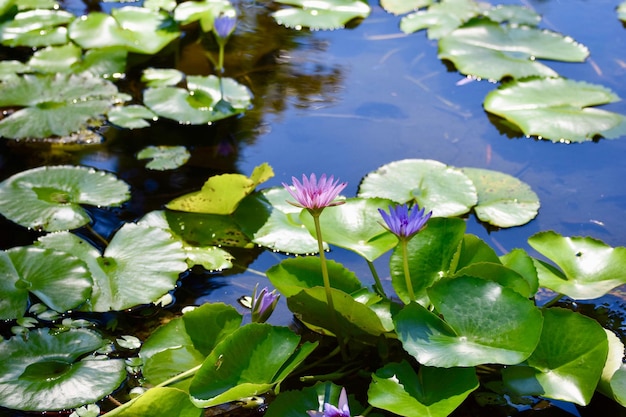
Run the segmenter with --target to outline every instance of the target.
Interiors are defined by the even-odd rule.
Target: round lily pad
[[[91,357],[79,358],[104,346],[105,342],[96,332],[85,329],[72,329],[65,332],[55,333],[45,329],[37,329],[30,332],[25,336],[19,335],[0,343],[0,406],[18,410],[33,411],[62,410],[96,402],[113,391],[122,383],[126,376],[124,361],[119,359],[113,360],[95,360]]]
[[[0,107],[14,108],[19,109],[0,121],[0,136],[13,139],[32,138],[48,138],[54,136],[66,136],[85,128],[96,126],[97,122],[113,105],[116,101],[125,100],[125,96],[119,93],[117,87],[112,83],[99,77],[88,75],[75,75],[61,74],[36,76],[27,74],[0,84]]]
[[[175,169],[185,164],[190,157],[189,151],[183,146],[148,146],[140,151],[137,155],[137,159],[152,159],[146,164],[146,168],[152,170],[159,170],[159,171]]]
[[[129,186],[111,174],[89,168],[76,166],[51,166],[37,168],[21,172],[0,183],[0,214],[25,227],[48,231],[71,230],[89,223],[90,218],[80,204],[99,206],[117,206],[129,199]]]
[[[433,160],[411,159],[406,159],[387,164],[368,174],[360,184],[358,196],[367,198],[376,197],[386,198],[401,204],[416,200],[420,207],[428,211],[432,210],[435,217],[447,217],[460,215],[469,211],[477,202],[477,196],[476,189],[472,181],[458,169]]]

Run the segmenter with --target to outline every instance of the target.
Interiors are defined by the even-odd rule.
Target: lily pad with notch
[[[38,76],[26,74],[9,80],[0,84],[0,107],[17,109],[14,112],[0,121],[0,136],[13,139],[38,138],[42,139],[54,136],[65,136],[83,129],[99,126],[105,114],[115,103],[128,100],[128,96],[120,93],[114,84],[101,78],[88,75],[60,74]]]
[[[18,173],[0,183],[0,213],[9,219],[25,227],[48,231],[72,230],[89,223],[90,219],[82,204],[97,206],[118,206],[130,198],[128,185],[111,174],[80,166],[50,166],[36,168]]]
[[[220,78],[213,75],[207,76],[187,76],[187,88],[174,87],[170,86],[148,88],[144,92],[144,104],[158,116],[174,120],[184,124],[207,124],[245,112],[251,105],[252,95],[248,88],[231,78]]]
[[[590,141],[599,136],[609,139],[617,138],[626,134],[626,117],[620,114],[589,107],[618,101],[619,97],[606,87],[562,78],[542,78],[508,82],[488,94],[484,102],[484,107],[487,112],[497,115],[516,125],[524,134],[563,143]]]
[[[531,236],[528,240],[529,245],[543,255],[554,262],[558,268],[546,262],[536,259],[535,264],[541,286],[545,287],[578,300],[594,299],[602,296],[614,288],[626,283],[626,247],[612,247],[599,240],[587,237],[565,237],[553,231],[544,231]]]
[[[589,54],[588,48],[558,33],[527,26],[502,25],[487,19],[475,19],[439,39],[439,57],[452,62],[461,73],[491,80],[500,80],[506,77],[520,78],[532,76],[554,77],[558,75],[555,71],[534,59],[545,59],[572,62],[583,62]]]
[[[124,361],[120,359],[99,359],[87,356],[107,343],[95,332],[85,329],[73,329],[63,332],[56,332],[46,329],[37,329],[27,333],[26,337],[19,335],[0,343],[0,406],[18,410],[31,411],[39,411],[62,410],[96,402],[112,392],[127,378]]]
[[[158,228],[128,223],[118,230],[102,254],[86,241],[68,231],[45,235],[39,239],[39,244],[47,248],[53,248],[74,254],[87,264],[93,279],[93,289],[88,303],[80,309],[84,311],[102,312],[123,310],[143,304],[155,302],[166,293],[174,289],[181,273],[187,269],[186,256],[181,244],[167,232]]]
[[[399,15],[414,11],[420,8],[428,7],[433,4],[433,0],[381,0],[380,4],[387,12]]]
[[[32,247],[15,247],[0,253],[0,292],[3,296],[0,300],[0,319],[8,320],[23,317],[30,303],[29,294],[35,295],[46,305],[55,311],[62,313],[80,306],[90,297],[93,281],[85,264],[77,257],[67,253],[55,250]]]
[[[461,215],[468,212],[477,202],[476,187],[472,182],[461,170],[433,160],[413,159],[405,159],[387,164],[368,174],[364,177],[359,187],[358,196],[368,198],[376,197],[385,198],[401,204],[416,201],[420,207],[433,212],[433,216],[440,217],[448,217]]]

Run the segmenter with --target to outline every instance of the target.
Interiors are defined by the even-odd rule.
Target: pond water
[[[141,130],[128,131],[108,128],[103,144],[83,146],[37,146],[7,141],[0,142],[0,181],[25,168],[56,164],[78,164],[114,172],[133,187],[133,199],[118,210],[91,209],[97,231],[107,237],[125,221],[132,221],[185,193],[197,190],[210,175],[235,171],[249,176],[254,167],[267,161],[277,174],[263,186],[275,186],[306,173],[327,173],[349,183],[343,194],[354,197],[362,176],[389,162],[409,158],[434,159],[453,166],[486,168],[507,173],[529,184],[539,197],[542,204],[537,218],[525,226],[499,230],[482,225],[472,214],[467,219],[467,232],[477,235],[503,254],[518,246],[538,257],[525,240],[538,231],[553,230],[565,236],[592,236],[612,246],[626,246],[626,167],[626,138],[567,145],[526,138],[507,130],[482,109],[483,98],[498,85],[483,81],[470,81],[437,58],[437,41],[428,40],[424,32],[406,35],[398,30],[399,17],[385,13],[376,1],[370,1],[372,12],[369,18],[348,29],[325,32],[295,31],[277,26],[269,16],[270,9],[262,2],[243,1],[238,4],[242,17],[234,37],[229,41],[225,60],[226,74],[249,86],[255,96],[254,107],[241,118],[222,121],[212,126],[182,126],[167,120]],[[528,5],[544,17],[541,26],[568,35],[590,48],[591,56],[585,63],[547,63],[564,77],[604,85],[626,99],[626,29],[614,13],[619,0],[515,0],[491,3]],[[255,284],[268,285],[260,274],[286,255],[260,251],[242,254],[236,261],[239,267],[221,274],[193,271],[174,295],[182,305],[219,301],[236,305],[240,296],[250,294]],[[177,171],[149,171],[134,157],[143,146],[164,144],[188,146],[193,156],[189,162]],[[622,291],[617,290],[588,308],[602,307],[609,326],[624,336]],[[209,74],[212,69],[194,42],[184,45],[176,67],[188,74]],[[0,249],[29,244],[37,235],[0,218]],[[328,256],[364,277],[370,276],[368,266],[360,257],[334,247]],[[272,321],[288,323],[292,318],[282,303]],[[625,101],[602,107],[626,115]],[[387,257],[376,260],[379,271],[387,271]],[[83,3],[69,2],[70,7],[80,13]]]

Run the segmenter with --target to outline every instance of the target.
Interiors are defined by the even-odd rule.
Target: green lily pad
[[[513,270],[517,271],[527,282],[530,288],[531,294],[536,294],[539,288],[539,283],[537,271],[533,259],[529,256],[527,252],[522,249],[513,249],[512,251],[500,257],[502,264]]]
[[[611,398],[624,407],[626,404],[626,364],[622,364],[622,360],[624,349],[624,345],[618,336],[610,330],[604,329],[607,337],[608,345],[608,353],[606,362],[603,369],[602,375],[597,388],[598,391],[609,398]]]
[[[523,225],[535,218],[540,207],[539,198],[529,185],[509,175],[497,171],[474,168],[462,168],[462,172],[470,178],[476,187],[478,195],[478,202],[474,209],[477,217],[482,221],[498,227],[511,227]]]
[[[458,258],[457,252],[460,245],[463,241],[466,225],[462,219],[454,218],[430,218],[427,227],[414,236],[408,243],[408,255],[409,271],[413,288],[414,294],[421,304],[429,305],[426,289],[443,277],[450,276],[455,272],[454,258]],[[397,246],[391,256],[389,266],[393,286],[399,298],[406,304],[410,301],[404,273],[404,259],[401,248]]]
[[[0,302],[0,319],[13,319],[22,317],[28,307],[29,299],[29,293],[36,295],[42,302],[55,311],[64,312],[75,308],[84,303],[90,294],[93,282],[85,265],[80,259],[67,253],[31,247],[16,247],[4,252],[0,252],[0,287],[2,295]]]
[[[417,374],[408,362],[403,361],[399,363],[389,363],[372,374],[372,382],[369,387],[368,394],[369,403],[376,408],[387,410],[400,416],[411,417],[420,417],[424,416],[437,417],[448,417],[479,385],[474,368],[439,368],[424,366],[420,366]]]
[[[588,107],[618,101],[619,97],[605,87],[561,78],[546,78],[506,83],[486,96],[484,103],[485,110],[501,117],[518,126],[525,135],[538,137],[564,143],[589,141],[598,135],[610,140],[626,134],[626,117],[619,114]]]
[[[47,138],[51,136],[65,136],[83,129],[98,125],[97,120],[103,116],[114,103],[127,97],[118,93],[117,87],[109,81],[94,76],[61,74],[42,76],[29,75],[27,74],[0,84],[0,107],[21,108],[0,121],[0,136],[13,139],[34,138]]]
[[[18,173],[0,183],[0,213],[9,219],[25,227],[48,231],[54,231],[74,229],[89,223],[90,219],[87,213],[79,204],[98,206],[117,206],[130,198],[128,185],[111,174],[84,167],[70,166],[52,166],[36,168]]]
[[[287,297],[298,294],[302,290],[324,285],[322,275],[321,262],[318,257],[300,257],[287,259],[272,267],[266,272],[267,276],[270,281],[279,291],[283,295]],[[363,287],[355,274],[347,269],[342,265],[332,260],[327,260],[327,265],[331,287],[338,289],[347,293],[353,293],[359,290]]]
[[[129,51],[142,54],[155,54],[181,35],[178,26],[166,12],[156,11],[141,7],[126,6],[126,7],[112,9],[111,15],[99,12],[92,12],[80,19],[76,19],[68,27],[70,39],[84,49],[102,48],[106,47],[119,46],[127,48]]]
[[[364,177],[359,187],[358,196],[368,198],[377,197],[389,199],[400,204],[415,201],[427,211],[432,211],[434,217],[448,217],[460,215],[468,212],[477,202],[476,188],[470,179],[460,170],[437,161],[417,159],[405,159],[387,164],[368,174]]]
[[[199,407],[208,407],[267,392],[275,385],[279,383],[303,361],[317,345],[306,342],[300,346],[300,337],[287,328],[255,323],[251,323],[240,328],[226,337],[223,341],[216,346],[193,378],[189,391],[193,403]]]
[[[104,48],[91,49],[85,52],[80,62],[75,64],[72,68],[74,73],[87,73],[107,79],[118,79],[124,76],[127,62],[128,52],[125,48],[119,47],[108,47]]]
[[[371,198],[366,199],[360,198],[346,199],[344,204],[324,210],[319,218],[322,231],[322,236],[325,242],[353,251],[371,262],[395,247],[399,240],[381,225],[382,219],[377,209],[381,208],[388,211],[388,206],[392,203],[388,200]],[[299,216],[302,222],[313,236],[315,235],[315,226],[312,216],[304,209]]]
[[[146,164],[146,168],[152,170],[170,170],[175,169],[185,164],[190,157],[190,154],[186,147],[182,146],[150,146],[141,150],[137,155],[137,159],[151,159],[151,161]]]
[[[231,306],[220,303],[205,304],[190,311],[160,327],[150,335],[143,345],[139,354],[144,361],[143,374],[151,384],[156,385],[176,375],[201,364],[217,344],[227,336],[239,328],[243,317]],[[183,382],[185,387],[189,385],[190,379]]]
[[[144,92],[144,104],[159,116],[174,120],[184,124],[206,124],[245,112],[251,105],[252,95],[247,87],[230,78],[220,78],[213,75],[207,76],[187,76],[187,88],[171,87],[172,86],[147,88]]]
[[[82,54],[82,49],[70,43],[62,46],[52,46],[36,51],[27,63],[29,67],[41,73],[63,73],[72,72],[71,67],[80,61]]]
[[[529,357],[536,348],[541,332],[543,319],[541,313],[532,301],[509,288],[503,287],[497,283],[466,276],[439,281],[427,291],[437,315],[416,303],[409,304],[394,317],[399,340],[403,343],[403,348],[424,365],[441,367],[474,366],[482,364],[517,364]]]
[[[252,192],[260,184],[266,181],[274,175],[272,168],[267,163],[263,163],[255,168],[249,178],[241,174],[224,174],[211,177],[207,180],[200,191],[190,193],[170,201],[166,206],[169,210],[175,210],[193,213],[200,213],[226,215],[232,214],[235,210],[243,198]]]
[[[431,0],[381,0],[380,4],[387,12],[392,13],[396,15],[400,15],[422,8],[429,6],[434,2]]]
[[[311,2],[304,0],[278,0],[275,2],[288,5],[299,6],[279,10],[271,14],[276,22],[287,27],[299,29],[305,27],[315,30],[330,30],[342,28],[351,20],[359,18],[363,19],[367,17],[371,10],[367,2],[360,0],[322,0]]]
[[[601,376],[608,352],[608,343],[604,329],[594,320],[566,309],[552,308],[543,311],[544,323],[540,341],[535,351],[528,359],[527,364],[505,368],[502,372],[505,385],[519,395],[536,395],[575,403],[583,406],[589,403]]]
[[[175,235],[183,240],[183,245],[191,247],[207,248],[211,246],[219,246],[245,248],[253,248],[256,246],[241,230],[239,226],[232,216],[225,215],[181,212],[165,210],[165,215],[170,229]]]
[[[18,46],[37,47],[66,44],[68,39],[66,25],[75,20],[75,16],[67,11],[61,10],[57,10],[36,9],[34,10],[28,10],[17,13],[13,18],[0,25],[0,42],[4,45],[14,47]]]
[[[191,401],[188,393],[180,389],[168,387],[155,387],[150,389],[135,400],[126,403],[106,413],[107,417],[153,417],[156,409],[159,409],[159,414],[163,416],[180,417],[200,417],[203,411],[195,406]]]
[[[400,29],[405,33],[412,33],[424,29],[428,29],[427,35],[429,39],[438,39],[459,27],[465,22],[478,15],[491,5],[478,3],[472,0],[443,0],[432,5],[427,9],[413,13],[402,18],[400,24]]]
[[[115,106],[108,112],[107,117],[109,122],[120,127],[131,129],[142,128],[150,126],[149,120],[154,121],[158,119],[157,115],[142,105],[131,105],[127,106]]]
[[[552,231],[546,231],[535,234],[528,239],[529,245],[556,264],[560,270],[549,264],[538,260],[535,261],[540,284],[544,287],[578,300],[594,299],[602,296],[614,288],[626,283],[626,247],[613,248],[598,240],[586,237],[564,237]]]
[[[81,357],[102,347],[106,342],[94,332],[84,329],[72,329],[65,332],[53,333],[45,329],[37,329],[28,333],[26,337],[19,335],[0,343],[0,405],[8,408],[29,411],[38,411],[61,410],[96,402],[112,392],[126,379],[124,361],[120,359],[110,360],[98,360],[88,357],[80,360]]]
[[[334,307],[334,312],[329,309],[325,288],[320,286],[301,290],[298,294],[287,297],[287,304],[290,310],[301,320],[314,330],[324,334],[340,335],[345,338],[355,338],[364,343],[376,344],[378,337],[391,330],[385,326],[380,317],[368,306],[356,300],[348,293],[331,287],[331,291]]]
[[[87,264],[94,280],[94,285],[91,298],[83,310],[96,312],[119,311],[143,304],[154,302],[170,290],[174,289],[181,273],[187,269],[186,256],[181,244],[168,233],[157,228],[127,223],[118,230],[101,256],[98,250],[82,239],[68,232],[62,232],[43,236],[38,240],[41,245],[74,254]]]
[[[559,74],[535,60],[536,58],[574,62],[583,62],[589,53],[587,48],[568,37],[552,32],[526,26],[502,26],[495,22],[485,19],[481,19],[470,22],[464,26],[453,31],[439,40],[439,58],[451,61],[461,73],[491,80],[500,80],[506,77],[520,78],[532,76],[554,77]]]
[[[293,197],[282,187],[274,187],[262,190],[249,196],[242,201],[234,215],[243,232],[256,244],[280,252],[296,254],[313,254],[318,252],[318,242],[303,225],[300,214],[304,210],[287,203]],[[325,242],[324,247],[329,248]]]

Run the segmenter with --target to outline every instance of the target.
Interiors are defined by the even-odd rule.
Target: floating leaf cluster
[[[500,226],[524,224],[535,216],[539,201],[527,185],[503,173],[473,168],[454,168],[432,160],[394,161],[364,176],[357,197],[340,197],[336,206],[325,208],[319,220],[327,245],[345,248],[362,257],[376,274],[373,261],[389,251],[390,288],[369,287],[366,280],[339,263],[314,256],[288,257],[268,269],[265,274],[304,329],[296,333],[288,327],[245,322],[235,307],[216,302],[190,308],[152,333],[143,343],[131,334],[116,338],[115,345],[138,356],[114,360],[110,341],[95,331],[81,328],[95,324],[71,316],[106,314],[156,303],[183,281],[185,271],[194,264],[217,270],[232,267],[229,248],[252,249],[256,246],[302,253],[316,252],[315,225],[309,211],[285,203],[290,196],[285,188],[256,189],[274,174],[270,166],[262,163],[250,175],[226,174],[210,177],[201,190],[173,199],[165,210],[148,213],[136,223],[126,223],[107,241],[87,229],[88,240],[67,230],[45,234],[32,244],[0,252],[1,319],[16,321],[14,338],[0,342],[0,406],[31,411],[56,410],[92,404],[118,387],[127,374],[143,373],[144,393],[107,412],[107,416],[147,416],[157,406],[163,416],[200,416],[203,409],[242,401],[248,408],[262,405],[261,394],[277,395],[266,410],[270,417],[319,409],[320,402],[337,401],[339,386],[330,382],[316,383],[310,364],[336,370],[325,378],[346,381],[348,391],[369,385],[365,399],[370,406],[408,417],[416,412],[445,417],[477,390],[490,390],[483,380],[499,380],[501,388],[490,395],[533,396],[587,405],[597,389],[621,403],[623,397],[622,343],[596,321],[568,309],[537,302],[540,288],[577,300],[596,298],[626,282],[626,248],[613,248],[592,238],[565,237],[551,231],[535,234],[528,243],[545,258],[536,259],[520,248],[500,257],[486,242],[465,232],[465,222],[458,216],[472,209]],[[28,217],[45,217],[69,204],[85,204],[85,200],[50,198],[65,189],[63,196],[82,195],[80,186],[62,187],[97,180],[118,188],[119,197],[107,201],[118,205],[128,189],[110,174],[78,168],[51,167],[22,172],[0,184],[6,196],[0,203],[0,212],[11,213],[12,193],[33,192]],[[405,202],[433,207],[434,215],[424,229],[406,241],[406,259],[395,235],[382,226],[378,209]],[[334,308],[330,309],[321,269],[327,269]],[[280,385],[293,383],[294,378],[300,381],[298,390],[279,390]],[[355,400],[350,400],[351,411],[364,408]],[[85,390],[70,392],[68,387],[78,384]],[[16,394],[31,400],[15,402]],[[342,349],[332,348],[343,337]],[[406,270],[412,289],[407,292]]]
[[[626,135],[626,117],[620,114],[588,107],[614,102],[620,99],[605,87],[561,78],[558,73],[539,60],[547,60],[571,62],[583,62],[589,55],[588,49],[567,36],[537,27],[541,18],[528,8],[517,6],[493,6],[469,0],[444,0],[432,4],[418,4],[421,9],[403,17],[399,26],[406,34],[426,29],[428,38],[438,40],[440,59],[452,62],[459,72],[475,79],[487,79],[493,82],[503,81],[498,90],[489,93],[484,102],[485,110],[502,118],[516,126],[524,135],[565,143],[589,141],[601,137],[611,139]],[[397,13],[399,9],[392,4],[389,11]]]

